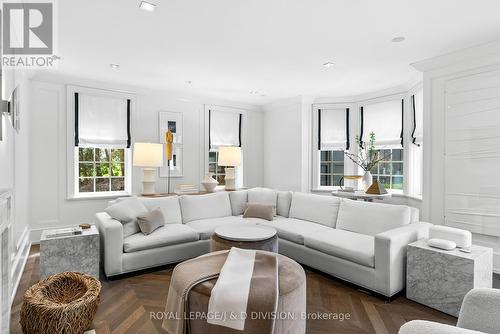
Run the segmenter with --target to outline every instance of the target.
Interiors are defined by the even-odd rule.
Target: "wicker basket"
[[[24,334],[82,334],[91,324],[99,303],[101,284],[96,278],[82,273],[74,272],[64,272],[49,277],[32,286],[25,292],[21,312],[21,318],[20,323]]]

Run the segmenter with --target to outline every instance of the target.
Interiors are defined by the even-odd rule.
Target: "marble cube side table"
[[[465,294],[473,288],[492,288],[492,281],[493,253],[491,248],[473,245],[470,253],[465,253],[458,250],[447,251],[429,247],[425,239],[409,244],[407,252],[407,283],[406,294],[407,298],[451,315],[457,317]]]
[[[76,235],[50,238],[46,237],[49,231],[43,231],[40,244],[40,278],[44,278],[51,275],[66,271],[75,271],[85,273],[93,276],[99,278],[100,259],[99,244],[99,232],[95,226],[91,226],[91,228],[83,231],[81,235]]]

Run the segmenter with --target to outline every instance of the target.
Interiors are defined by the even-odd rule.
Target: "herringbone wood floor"
[[[307,313],[323,312],[350,313],[350,319],[342,321],[336,320],[308,320],[307,325],[307,333],[314,334],[350,333],[354,334],[373,333],[396,333],[401,325],[410,320],[417,319],[426,319],[451,324],[455,323],[457,319],[400,297],[389,304],[378,298],[359,291],[354,287],[345,284],[330,277],[314,271],[307,270]],[[92,326],[98,334],[119,333],[145,333],[149,334],[165,333],[161,328],[161,320],[150,319],[150,312],[163,312],[173,266],[163,269],[114,280],[101,279],[102,285],[101,302]],[[27,288],[39,280],[39,246],[33,245],[12,307],[11,328],[11,334],[21,333],[19,321],[22,297]]]

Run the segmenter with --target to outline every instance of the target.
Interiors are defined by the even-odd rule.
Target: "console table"
[[[389,193],[385,194],[367,194],[366,192],[362,191],[356,191],[352,192],[344,191],[337,191],[337,190],[332,192],[332,195],[338,197],[351,199],[356,200],[363,200],[368,202],[372,202],[374,200],[383,200],[383,199],[392,197],[393,196]]]
[[[407,283],[406,294],[407,298],[451,315],[457,317],[465,294],[474,288],[492,288],[492,277],[493,255],[492,249],[475,245],[471,246],[471,253],[465,253],[457,249],[449,251],[433,248],[427,245],[427,240],[423,239],[408,245],[407,256]]]

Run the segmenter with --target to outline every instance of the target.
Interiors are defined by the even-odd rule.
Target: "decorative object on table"
[[[165,151],[166,155],[165,156],[167,160],[167,167],[168,171],[167,182],[167,193],[170,193],[170,176],[171,170],[170,166],[173,155],[172,149],[173,138],[173,134],[172,132],[169,128],[165,134]],[[173,126],[174,130],[176,129]]]
[[[20,316],[20,323],[24,334],[52,334],[56,333],[75,334],[80,334],[87,330],[92,323],[94,317],[97,310],[100,298],[101,284],[98,279],[82,273],[74,272],[66,272],[51,276],[30,287],[25,293],[23,299]]]
[[[339,186],[341,191],[353,192],[359,188],[358,181],[362,179],[363,177],[363,175],[344,175],[339,181]],[[344,180],[356,181],[356,187],[342,186]]]
[[[20,108],[19,104],[20,100],[19,91],[19,86],[17,86],[13,91],[9,100],[8,105],[8,113],[11,119],[12,125],[15,131],[19,133],[20,127]]]
[[[139,167],[143,167],[143,178],[142,182],[143,186],[143,194],[151,194],[155,192],[156,172],[156,168],[163,166],[163,145],[156,143],[134,143],[133,161],[133,165]]]
[[[388,193],[386,189],[384,188],[383,184],[377,181],[378,180],[373,180],[373,182],[371,186],[366,190],[366,194],[372,194],[379,195],[386,194]]]
[[[463,299],[467,292],[475,288],[492,288],[493,255],[492,249],[474,245],[470,247],[471,253],[464,253],[457,249],[448,251],[430,247],[424,238],[408,245],[407,252],[407,275],[406,294],[407,298],[454,316],[458,316]]]
[[[212,253],[181,263],[177,265],[172,276],[166,304],[165,312],[169,314],[209,314],[209,301],[219,279],[225,279],[219,273],[225,264],[229,251]],[[276,314],[283,314],[292,315],[294,319],[290,321],[290,317],[276,317],[274,324],[274,333],[302,334],[306,333],[306,319],[302,316],[306,311],[306,278],[304,270],[298,263],[282,255],[256,250],[256,258],[259,262],[266,260],[261,256],[265,255],[276,257],[279,275],[277,278],[279,287]],[[191,317],[187,319],[171,317],[163,321],[162,328],[173,334],[183,333],[186,324],[189,328],[191,334],[198,334],[207,333],[207,317]],[[263,282],[261,287],[256,287],[256,291],[267,291],[260,296],[266,297],[272,295],[271,288],[273,284],[265,284],[272,271],[263,269],[262,280],[250,280],[251,284],[259,284],[255,281]],[[255,317],[248,317],[245,322],[244,333],[270,333],[264,329],[255,322]],[[254,296],[250,295],[243,310],[261,312],[268,315],[268,309],[256,309],[253,300]],[[218,327],[226,333],[233,332],[226,328]],[[242,273],[238,272],[235,279],[241,279]],[[234,298],[238,298],[238,294],[231,294]],[[218,328],[214,327],[216,333]]]
[[[225,189],[231,191],[236,189],[235,184],[235,167],[240,166],[241,164],[241,147],[229,146],[223,146],[219,148],[218,159],[218,166],[225,166]]]
[[[161,143],[166,144],[166,149],[167,156],[163,164],[160,169],[159,175],[162,177],[168,178],[167,183],[169,183],[170,178],[183,177],[183,171],[183,114],[179,112],[161,111],[159,113],[159,139]],[[170,186],[168,186],[168,192],[170,192]],[[170,148],[167,146],[170,141]],[[169,131],[172,136],[168,135]]]
[[[201,183],[202,185],[208,193],[210,193],[214,192],[215,189],[219,182],[213,178],[213,173],[209,173],[211,172],[207,173]]]
[[[244,249],[257,249],[278,253],[278,241],[277,232],[275,228],[264,226],[254,225],[250,223],[245,223],[244,226],[233,226],[229,225],[217,227],[214,231],[210,240],[210,251],[212,252],[231,249],[231,247],[236,247]]]
[[[457,247],[466,249],[471,247],[472,243],[472,235],[470,231],[439,225],[433,225],[429,230],[429,239],[442,239],[451,241],[455,243]]]
[[[199,191],[194,185],[188,184],[180,184],[178,185],[177,185],[175,190],[175,194],[181,195],[186,194],[194,194],[199,193]]]
[[[65,237],[66,236],[81,235],[82,233],[82,228],[80,227],[73,227],[69,228],[66,228],[50,230],[46,231],[46,237],[49,238]]]
[[[433,238],[431,240],[430,238],[427,242],[430,247],[438,248],[444,250],[452,250],[456,248],[456,243],[452,241],[443,239]]]
[[[361,142],[359,136],[356,136],[356,142],[358,145],[358,155],[345,151],[343,152],[350,160],[365,171],[362,179],[363,185],[363,190],[367,190],[373,183],[373,179],[370,171],[381,161],[385,160],[391,157],[391,153],[381,156],[380,152],[375,148],[375,144],[376,140],[375,133],[371,132],[369,140],[367,144]]]
[[[99,233],[96,227],[92,225],[90,229],[82,230],[82,233],[78,235],[71,235],[59,237],[49,237],[50,231],[46,230],[42,232],[40,243],[40,277],[43,278],[62,272],[69,271],[76,271],[85,273],[93,276],[99,278],[99,264],[100,260],[99,243]]]
[[[90,229],[91,227],[91,225],[87,223],[81,223],[83,224],[79,224],[79,227],[84,230],[86,229]]]

